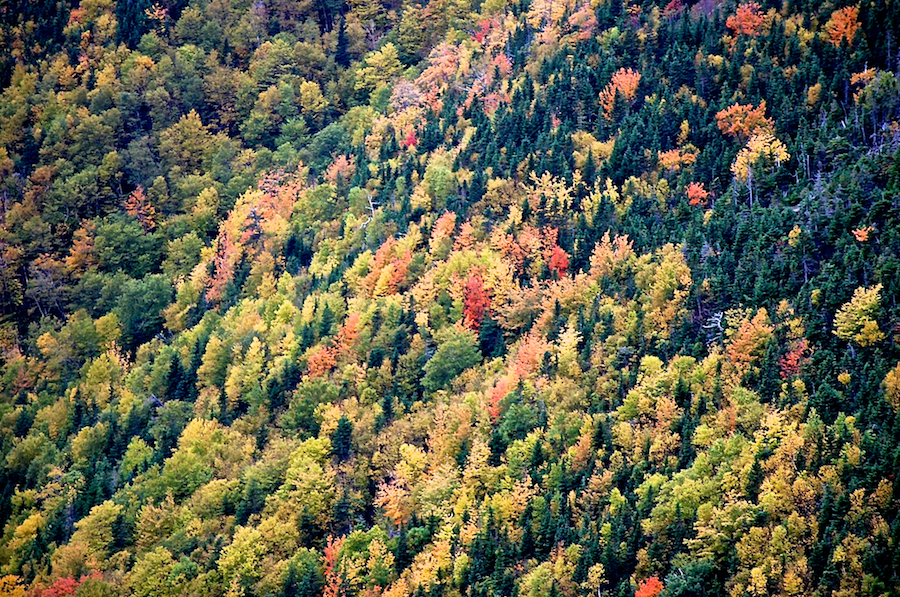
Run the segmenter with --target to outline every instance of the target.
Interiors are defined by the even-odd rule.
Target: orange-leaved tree
[[[664,589],[663,584],[658,577],[654,576],[641,582],[635,593],[635,597],[655,597]]]
[[[803,364],[808,360],[807,355],[809,348],[808,341],[804,338],[793,343],[786,353],[778,359],[778,363],[781,377],[785,379],[798,375]]]
[[[849,6],[833,12],[825,27],[830,42],[836,46],[840,46],[845,38],[850,46],[853,42],[856,32],[860,26],[858,21],[859,7],[855,6]]]
[[[345,589],[341,573],[338,565],[341,548],[344,542],[344,537],[336,538],[329,536],[323,554],[323,559],[325,578],[325,587],[323,593],[323,597],[338,597],[345,594]]]
[[[615,72],[610,81],[600,93],[599,99],[604,115],[608,119],[612,119],[616,96],[618,94],[624,100],[629,103],[635,99],[641,78],[641,74],[629,68],[623,68]]]
[[[756,2],[748,2],[738,6],[735,14],[729,17],[726,21],[726,26],[730,29],[737,35],[745,34],[754,37],[759,35],[764,18],[760,9],[760,5]]]
[[[138,185],[136,189],[125,199],[124,204],[127,213],[136,218],[146,233],[152,231],[156,228],[156,210],[150,202],[142,186]]]
[[[456,227],[456,213],[447,211],[438,218],[433,227],[429,245],[433,253],[448,249],[452,246],[452,237]]]
[[[337,363],[337,351],[332,347],[326,346],[322,346],[311,351],[308,357],[307,366],[308,376],[311,378],[321,377],[336,367]]]
[[[710,193],[704,188],[704,184],[696,182],[692,182],[685,188],[685,193],[689,200],[689,205],[696,206],[705,205]]]
[[[774,122],[765,116],[766,104],[763,100],[759,106],[736,104],[720,111],[716,115],[717,124],[722,133],[740,140],[745,140],[758,133],[766,131],[774,131]]]

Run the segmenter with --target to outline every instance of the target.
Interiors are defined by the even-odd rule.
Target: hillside
[[[900,590],[900,130],[900,3],[682,1],[468,0],[262,0],[0,1],[0,597],[226,596],[505,597],[899,596]]]

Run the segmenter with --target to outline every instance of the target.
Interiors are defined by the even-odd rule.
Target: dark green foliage
[[[486,358],[495,358],[504,356],[507,350],[501,327],[497,323],[488,311],[482,321],[479,330],[478,336],[479,346],[482,353]]]
[[[190,403],[175,400],[171,400],[157,408],[148,430],[149,435],[155,441],[155,461],[161,462],[170,455],[175,448],[181,432],[192,417],[192,407]]]
[[[317,562],[313,559],[302,556],[291,560],[287,568],[281,594],[285,597],[314,597],[320,595],[323,581],[322,574]]]
[[[352,441],[353,425],[346,415],[342,415],[338,422],[337,427],[331,436],[332,454],[340,461],[346,460],[350,456],[352,449]]]
[[[119,271],[128,272],[132,277],[140,278],[154,270],[159,265],[159,254],[160,240],[155,234],[147,234],[135,218],[120,216],[111,216],[98,224],[94,244],[100,268],[105,271],[113,273]]]
[[[123,332],[122,340],[125,347],[131,349],[142,343],[147,341],[160,331],[163,321],[162,310],[171,303],[172,289],[170,281],[163,275],[149,275],[139,280],[130,280],[124,284],[117,302],[115,312],[122,324]]]
[[[482,360],[482,356],[471,334],[465,333],[455,333],[439,345],[435,353],[424,366],[424,376],[422,380],[423,387],[429,391],[435,391],[443,388],[461,372]]]
[[[667,597],[705,597],[719,594],[721,584],[718,580],[714,565],[709,560],[701,560],[689,563],[672,571],[665,579],[664,584],[665,588],[660,595]]]
[[[237,505],[235,512],[236,521],[240,524],[245,524],[251,515],[260,511],[265,504],[266,491],[260,484],[256,477],[251,477],[244,488],[243,494]]]

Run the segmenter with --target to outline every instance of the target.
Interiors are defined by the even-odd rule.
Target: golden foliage
[[[647,255],[637,261],[635,276],[635,284],[642,292],[641,300],[644,307],[645,334],[647,338],[663,338],[668,336],[676,319],[681,313],[692,283],[691,274],[680,245],[667,244],[654,253],[651,260]]]
[[[413,509],[413,503],[410,496],[410,491],[405,481],[398,479],[385,483],[381,483],[378,487],[374,503],[377,506],[383,509],[386,516],[391,520],[395,527],[400,527],[408,521]]]
[[[900,362],[885,376],[882,384],[885,392],[885,397],[895,412],[900,411]]]
[[[617,235],[612,240],[608,229],[604,234],[600,242],[596,244],[590,259],[590,270],[589,275],[594,279],[599,279],[605,276],[621,274],[628,268],[635,257],[632,241],[625,235]]]
[[[575,4],[573,0],[556,1],[552,0],[535,0],[530,6],[526,19],[534,30],[542,30],[548,27],[557,24],[562,17],[573,9]]]
[[[16,575],[7,575],[0,578],[0,596],[5,597],[25,597],[26,593],[26,589],[22,584],[21,578]]]

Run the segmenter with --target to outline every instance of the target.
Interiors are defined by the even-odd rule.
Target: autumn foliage
[[[407,278],[409,265],[412,259],[412,251],[400,249],[394,239],[387,239],[376,252],[372,260],[369,273],[361,281],[362,288],[376,296],[384,296],[396,293]]]
[[[777,167],[791,158],[784,143],[768,132],[753,134],[745,147],[738,154],[732,166],[732,172],[737,180],[747,183],[753,175],[755,169],[760,165]]]
[[[859,227],[861,228],[853,229],[851,232],[856,240],[859,242],[866,242],[870,239],[870,235],[874,232],[874,228],[871,226]]]
[[[664,588],[663,584],[658,577],[654,576],[641,582],[638,588],[635,592],[635,597],[656,597]]]
[[[38,597],[66,597],[75,593],[79,585],[79,581],[71,577],[63,577],[58,579],[48,587],[37,592]]]
[[[639,84],[641,80],[641,74],[629,68],[623,68],[615,72],[610,81],[604,89],[600,92],[599,99],[605,118],[612,119],[617,95],[621,97],[627,104],[633,102],[636,97]]]
[[[157,215],[155,209],[147,197],[143,187],[139,185],[125,200],[124,205],[127,213],[137,219],[146,232],[150,232],[156,228],[156,221]]]
[[[325,179],[329,182],[336,185],[340,183],[347,183],[350,179],[355,171],[355,166],[352,162],[350,156],[342,154],[336,157],[329,166],[325,173]]]
[[[94,237],[96,230],[96,224],[89,221],[83,221],[81,225],[74,233],[71,247],[65,261],[66,266],[70,273],[82,272],[97,265],[95,250]]]
[[[430,246],[433,251],[441,247],[446,241],[452,237],[456,227],[456,214],[453,212],[446,212],[437,219],[434,225],[429,243]]]
[[[345,593],[341,576],[339,557],[341,548],[344,541],[343,537],[337,538],[329,537],[323,552],[325,580],[325,585],[323,597],[339,597]]]
[[[697,155],[690,151],[684,151],[678,148],[658,153],[657,158],[659,165],[666,170],[678,171],[682,166],[689,166],[695,162]]]
[[[744,374],[750,369],[751,365],[758,361],[762,356],[766,346],[772,337],[774,328],[769,321],[766,309],[761,309],[751,318],[744,318],[740,323],[726,351],[728,358],[735,366],[739,374]]]
[[[221,221],[214,245],[215,249],[209,264],[212,273],[206,280],[206,299],[214,304],[222,300],[229,283],[233,281],[235,269],[243,258],[250,258],[265,250],[271,250],[274,235],[282,230],[303,188],[302,182],[295,176],[286,175],[282,170],[263,175],[257,184],[257,191],[245,194],[230,213],[227,219]]]
[[[225,290],[233,275],[233,269],[240,255],[239,248],[230,235],[223,230],[216,243],[213,261],[213,275],[209,278],[206,296],[210,302],[217,302],[223,297]]]
[[[355,343],[359,335],[359,313],[351,313],[347,318],[334,338],[332,345],[326,345],[315,348],[308,354],[307,363],[307,373],[310,378],[315,378],[323,376],[336,367],[340,357],[348,355]]]
[[[849,45],[853,43],[856,33],[860,26],[858,21],[859,11],[859,6],[850,6],[834,11],[825,26],[829,41],[835,46],[839,46],[845,39]]]
[[[89,575],[85,575],[77,579],[70,576],[58,578],[51,584],[45,588],[40,588],[33,592],[34,597],[65,597],[76,594],[80,586],[87,580],[96,580],[102,578],[100,572],[95,572]],[[3,583],[0,583],[1,588]]]
[[[747,2],[739,5],[734,15],[729,16],[726,22],[726,26],[738,35],[747,35],[753,37],[758,36],[761,32],[761,27],[764,21],[764,17],[761,12],[760,5],[755,2]]]
[[[409,489],[404,481],[399,479],[395,479],[390,482],[380,484],[374,501],[375,505],[383,509],[386,517],[391,520],[395,527],[400,527],[408,521],[411,513],[411,506],[410,502]]]
[[[464,324],[471,329],[477,330],[480,326],[483,317],[490,305],[490,298],[485,288],[482,276],[474,272],[468,279],[465,285],[464,294]]]
[[[323,346],[315,349],[309,354],[307,362],[307,369],[309,377],[314,378],[321,377],[334,368],[337,364],[337,352],[333,347],[327,346]]]
[[[809,348],[808,340],[804,338],[796,342],[785,354],[780,357],[778,361],[781,377],[787,379],[799,374],[802,366],[807,359]]]
[[[685,193],[688,198],[690,206],[698,206],[705,205],[710,193],[704,188],[703,183],[692,182],[685,188]]]
[[[168,597],[176,595],[380,597],[760,595],[841,597],[897,594],[900,497],[895,477],[900,399],[900,294],[896,159],[900,130],[896,53],[900,7],[897,1],[820,3],[705,0],[347,1],[89,0],[5,3],[0,14],[0,208],[0,597]]]
[[[567,253],[562,248],[555,244],[550,251],[548,266],[552,274],[558,277],[562,277],[566,275],[569,265],[569,258]]]
[[[762,101],[759,106],[736,104],[717,112],[716,117],[717,124],[722,133],[740,140],[745,140],[757,133],[774,130],[774,122],[765,116],[766,108],[766,102]]]

